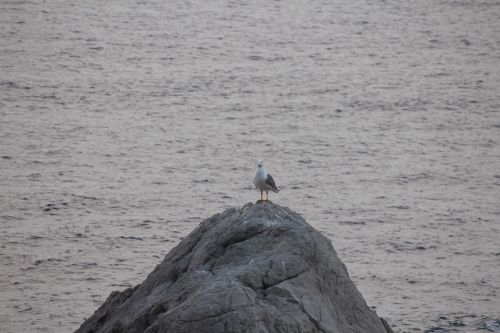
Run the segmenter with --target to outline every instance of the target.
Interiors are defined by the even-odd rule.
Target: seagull
[[[270,190],[276,193],[280,192],[279,191],[271,174],[267,172],[264,166],[264,162],[262,160],[257,163],[257,170],[253,180],[255,187],[261,191],[261,201],[269,201],[268,196],[268,191]],[[267,192],[266,193],[266,200],[263,199],[263,191]]]

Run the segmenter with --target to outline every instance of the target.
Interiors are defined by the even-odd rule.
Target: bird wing
[[[276,191],[278,192],[280,190],[278,190],[274,180],[270,173],[267,174],[266,184],[268,185]]]

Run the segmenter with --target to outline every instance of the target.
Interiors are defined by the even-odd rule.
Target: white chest
[[[258,169],[254,177],[254,184],[257,188],[262,189],[266,188],[267,186],[266,182],[267,178],[267,173],[265,170],[259,169]]]

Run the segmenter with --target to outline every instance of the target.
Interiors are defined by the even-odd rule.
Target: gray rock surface
[[[370,309],[351,280],[344,265],[337,256],[329,240],[306,222],[301,216],[287,208],[268,202],[253,204],[248,204],[239,209],[229,209],[204,221],[167,255],[142,284],[121,292],[113,292],[93,316],[84,322],[77,332],[205,332],[209,333],[226,332],[260,332],[265,333],[284,332],[350,332],[383,333],[392,332],[389,326]]]

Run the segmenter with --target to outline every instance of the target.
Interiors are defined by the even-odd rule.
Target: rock
[[[500,332],[500,320],[490,320],[484,322],[484,329],[485,329],[492,332]]]
[[[387,333],[393,332],[388,324],[369,308],[350,278],[344,265],[337,256],[329,240],[311,226],[299,215],[289,209],[267,202],[255,204],[248,204],[239,209],[229,209],[204,221],[171,251],[142,284],[119,292],[112,292],[105,302],[77,331],[81,333],[100,332],[147,332],[198,333],[237,332],[282,333],[327,332]]]

